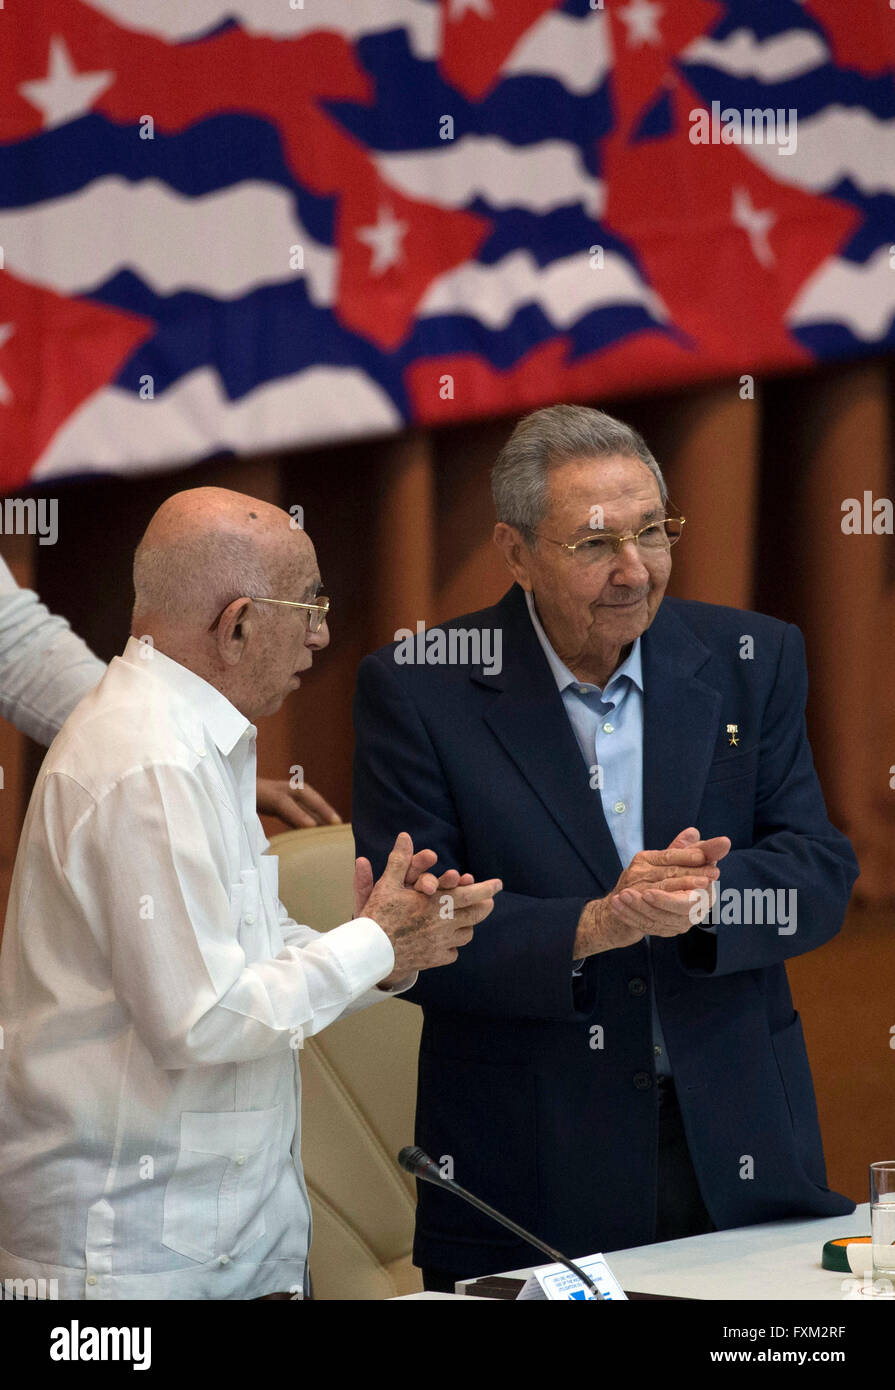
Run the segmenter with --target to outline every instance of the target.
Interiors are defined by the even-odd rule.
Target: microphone
[[[463,1199],[542,1253],[550,1257],[551,1262],[562,1264],[578,1278],[591,1290],[596,1300],[603,1301],[602,1296],[596,1284],[581,1268],[558,1251],[546,1244],[449,1178],[444,1177],[432,1158],[417,1146],[405,1146],[398,1155],[398,1163],[406,1171],[418,1179],[429,1182],[446,1189]]]

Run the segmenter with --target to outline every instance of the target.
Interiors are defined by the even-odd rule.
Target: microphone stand
[[[593,1294],[596,1301],[603,1301],[599,1288],[585,1271],[558,1251],[554,1249],[462,1187],[453,1180],[443,1176],[434,1161],[418,1147],[408,1146],[399,1151],[398,1160],[400,1166],[417,1178],[449,1190],[535,1248],[542,1253],[548,1255],[552,1262],[562,1264],[580,1280]]]

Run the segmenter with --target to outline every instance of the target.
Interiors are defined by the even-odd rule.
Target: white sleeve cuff
[[[335,956],[347,980],[351,996],[356,997],[369,989],[394,971],[394,951],[389,937],[372,918],[360,917],[337,927],[323,935],[321,940]]]

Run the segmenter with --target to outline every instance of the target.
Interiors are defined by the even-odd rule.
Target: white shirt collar
[[[538,617],[533,594],[527,591],[525,595],[526,603],[536,634],[544,652],[558,688],[561,692],[571,685],[578,691],[583,685],[587,689],[599,688],[588,683],[582,683],[557,655]],[[606,693],[616,681],[626,677],[642,692],[643,691],[642,672],[641,639],[639,635],[634,642],[628,656],[613,673],[603,690]]]
[[[207,729],[223,756],[229,756],[246,730],[257,732],[254,726],[224,695],[202,677],[164,654],[156,647],[147,648],[147,644],[131,635],[120,659],[144,673],[163,682],[175,695],[193,721]]]

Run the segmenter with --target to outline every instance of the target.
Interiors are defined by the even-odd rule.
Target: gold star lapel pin
[[[729,742],[730,746],[738,746],[738,725],[734,723],[727,723],[726,730],[729,736]]]

